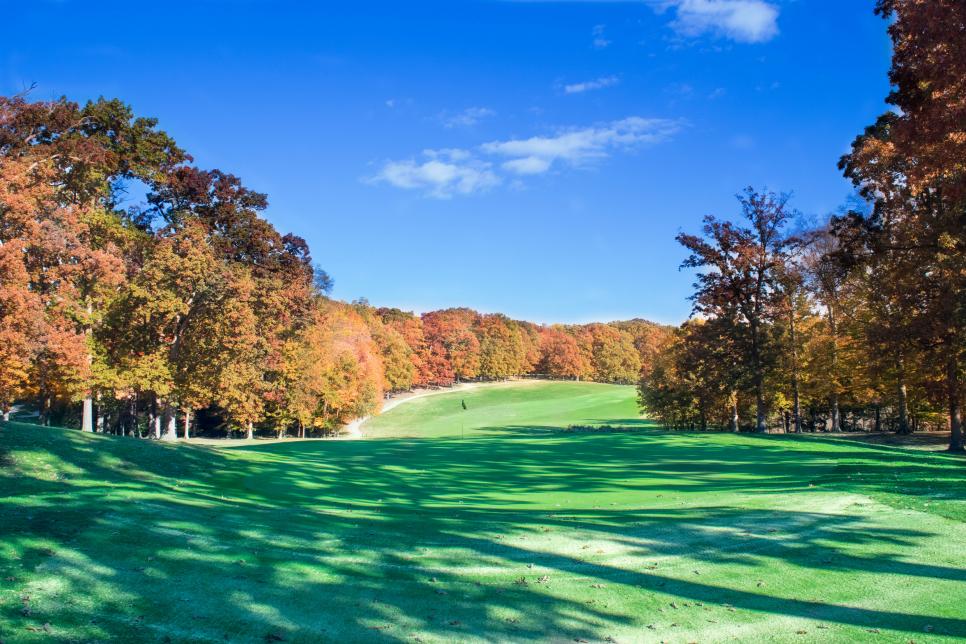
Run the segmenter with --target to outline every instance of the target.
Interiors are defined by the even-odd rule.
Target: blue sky
[[[856,134],[886,108],[889,45],[883,21],[872,14],[873,0],[681,0],[595,1],[294,2],[257,0],[148,3],[0,1],[10,28],[0,43],[0,91],[11,94],[36,81],[35,98],[116,96],[133,105],[138,114],[154,116],[202,165],[232,172],[271,198],[267,216],[278,228],[306,237],[316,259],[335,278],[334,296],[419,311],[461,305],[541,322],[576,322],[636,317],[676,323],[688,317],[691,276],[677,270],[684,254],[673,238],[680,231],[696,231],[704,214],[734,215],[736,192],[748,185],[795,193],[793,204],[808,216],[823,217],[851,194],[835,163]]]

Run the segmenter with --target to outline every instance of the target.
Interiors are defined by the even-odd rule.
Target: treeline
[[[376,340],[385,369],[385,390],[402,391],[415,387],[448,386],[460,381],[475,380],[495,380],[531,375],[557,379],[589,380],[610,383],[632,384],[639,380],[643,365],[649,363],[671,329],[644,320],[578,325],[559,325],[545,326],[510,319],[500,314],[482,314],[466,308],[450,309],[426,313],[420,316],[394,309],[372,309],[365,303],[355,303],[355,307],[374,327],[373,336]]]
[[[683,267],[697,269],[693,319],[681,327],[663,348],[640,384],[640,400],[650,413],[670,427],[805,431],[951,429],[950,450],[962,451],[961,409],[963,352],[966,347],[966,40],[966,5],[958,0],[879,0],[876,11],[889,20],[894,50],[889,101],[894,107],[857,138],[838,166],[856,187],[860,201],[815,229],[798,230],[786,196],[747,190],[740,198],[742,218],[730,221],[707,217],[701,235],[680,234],[678,240],[690,253]]]
[[[665,329],[645,322],[545,327],[462,309],[415,314],[329,300],[330,278],[314,266],[304,240],[278,231],[262,217],[268,198],[247,188],[232,174],[195,167],[190,156],[150,119],[137,117],[121,101],[101,99],[82,106],[66,100],[30,102],[24,95],[0,98],[0,411],[6,419],[16,403],[38,411],[42,423],[75,424],[86,430],[165,437],[188,436],[198,417],[250,436],[258,429],[280,433],[326,432],[377,409],[385,393],[423,386],[445,386],[459,380],[504,378],[529,374],[634,383]],[[142,204],[127,206],[133,193]]]

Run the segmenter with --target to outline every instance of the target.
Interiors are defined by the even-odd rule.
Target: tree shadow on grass
[[[176,447],[37,429],[0,437],[7,459],[0,499],[0,539],[7,564],[4,575],[38,581],[20,589],[30,600],[0,604],[1,637],[46,639],[45,622],[61,638],[194,641],[261,641],[283,636],[287,641],[408,639],[414,634],[449,640],[601,639],[615,629],[640,629],[667,616],[658,611],[672,599],[700,602],[714,608],[718,619],[749,623],[765,615],[794,616],[855,627],[922,633],[925,624],[941,635],[966,635],[966,619],[850,606],[842,602],[790,596],[755,585],[755,575],[792,566],[832,583],[859,572],[938,589],[966,581],[963,568],[908,560],[911,545],[937,537],[926,530],[889,526],[847,513],[712,505],[672,507],[676,500],[714,491],[755,495],[810,493],[807,482],[835,475],[837,457],[862,460],[866,481],[849,484],[854,491],[882,484],[871,474],[900,466],[954,484],[958,476],[942,461],[840,449],[831,455],[822,444],[794,450],[765,439],[716,446],[699,436],[629,435],[556,435],[547,428],[510,427],[503,440],[488,438],[280,444],[231,451]],[[704,613],[674,618],[694,632],[706,626]],[[608,544],[616,553],[600,555],[582,550],[581,542]],[[673,567],[681,560],[702,562],[702,576]],[[605,499],[624,492],[631,502],[615,509]],[[27,467],[32,457],[45,458],[50,467]],[[585,501],[600,496],[597,509]]]

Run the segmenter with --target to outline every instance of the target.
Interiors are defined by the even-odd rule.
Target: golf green
[[[148,642],[491,641],[746,642],[949,641],[966,635],[966,461],[949,455],[824,438],[660,432],[637,417],[634,388],[584,383],[521,383],[488,386],[412,399],[363,425],[364,440],[275,442],[229,449],[150,442],[11,423],[0,427],[0,641],[94,641]],[[563,431],[571,424],[623,426],[624,432]]]

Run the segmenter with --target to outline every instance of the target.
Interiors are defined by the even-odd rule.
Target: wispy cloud
[[[440,116],[444,126],[448,128],[463,127],[470,127],[475,125],[485,118],[491,117],[496,115],[495,111],[489,108],[483,107],[471,107],[454,114],[444,113]]]
[[[599,89],[615,86],[620,82],[619,78],[615,76],[607,76],[588,81],[564,85],[563,89],[565,94],[576,94]]]
[[[602,49],[607,47],[613,42],[605,37],[605,32],[606,26],[602,24],[598,24],[593,27],[592,32],[593,39],[592,43],[595,48]]]
[[[483,192],[513,177],[519,178],[544,174],[557,167],[582,167],[610,156],[614,152],[636,149],[670,140],[683,126],[682,121],[636,116],[587,127],[560,129],[549,135],[486,142],[472,150],[456,149],[426,150],[419,159],[392,160],[385,162],[377,174],[367,180],[371,183],[384,183],[401,189],[418,190],[431,197],[442,198]]]
[[[552,136],[536,136],[525,139],[515,139],[485,143],[481,147],[483,153],[510,158],[501,166],[506,170],[522,174],[535,174],[548,171],[554,164],[565,163],[576,167],[591,160],[606,157],[612,150],[633,148],[667,141],[681,129],[681,122],[667,119],[651,119],[639,117],[630,117],[592,127],[564,129]]]

